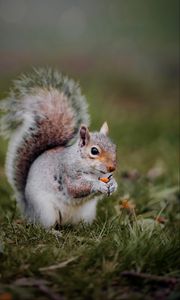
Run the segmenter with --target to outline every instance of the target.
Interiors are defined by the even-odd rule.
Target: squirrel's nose
[[[108,166],[107,170],[108,168],[108,172],[111,172],[115,171],[115,166],[113,165],[109,165],[111,166]]]

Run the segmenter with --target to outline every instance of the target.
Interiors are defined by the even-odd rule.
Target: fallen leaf
[[[128,179],[132,181],[134,181],[140,178],[140,172],[138,170],[134,169],[133,170],[125,171],[121,173],[121,177],[124,179]]]
[[[120,208],[123,209],[134,210],[135,206],[135,204],[134,204],[132,199],[131,199],[129,194],[127,194],[120,198],[119,205]]]
[[[166,220],[163,216],[157,216],[156,218],[155,216],[155,221],[161,224],[165,224],[167,222],[167,218]]]
[[[158,161],[147,173],[146,177],[151,181],[153,181],[162,176],[162,174],[163,176],[166,170],[164,162]]]
[[[12,293],[6,292],[2,294],[0,294],[0,300],[12,300],[13,298],[11,294]]]

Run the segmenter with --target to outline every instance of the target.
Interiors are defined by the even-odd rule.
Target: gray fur
[[[102,134],[99,132],[93,132],[91,135],[91,141],[93,142],[106,152],[113,153],[117,152],[116,151],[116,145],[112,143],[112,142],[109,137],[105,136],[107,135]]]
[[[94,219],[96,215],[96,205],[99,200],[102,199],[103,194],[106,195],[112,194],[117,188],[117,184],[114,178],[112,176],[108,184],[103,183],[98,179],[102,174],[94,160],[89,161],[80,151],[79,139],[77,142],[68,148],[60,148],[55,151],[47,151],[37,158],[32,165],[29,172],[25,192],[26,199],[25,210],[25,215],[31,222],[40,223],[45,227],[50,227],[59,222],[59,211],[61,215],[61,224],[72,223],[76,223],[82,220],[90,224]],[[73,196],[67,187],[72,187],[79,192],[79,197]],[[84,188],[87,184],[89,187],[89,193],[84,193]]]
[[[72,143],[78,132],[79,128],[82,123],[89,125],[89,116],[87,112],[87,103],[85,98],[81,93],[79,85],[73,80],[50,68],[44,69],[36,69],[31,73],[27,75],[23,74],[18,79],[14,81],[8,97],[0,103],[0,107],[5,113],[0,119],[0,133],[10,139],[6,162],[6,171],[9,181],[17,193],[17,191],[23,193],[29,168],[35,159],[42,153],[48,149],[58,146]],[[52,93],[56,94],[56,102],[62,102],[58,108],[60,110],[64,101],[64,106],[63,110],[59,112],[59,117],[61,113],[64,119],[67,118],[71,124],[66,122],[62,124],[62,120],[53,120],[53,115],[49,119],[47,109],[44,113],[42,106],[44,101],[44,107],[50,105],[53,109],[50,97]],[[52,122],[56,124],[51,131]],[[74,128],[72,128],[72,116],[73,118],[73,124]],[[57,119],[58,117],[57,112],[55,111]],[[44,92],[47,96],[42,94]],[[59,129],[57,127],[59,123]]]
[[[1,133],[10,138],[6,161],[6,171],[8,179],[14,190],[16,198],[20,203],[23,210],[27,218],[32,222],[39,223],[46,227],[54,226],[57,223],[76,223],[82,220],[88,223],[92,222],[96,214],[96,205],[98,200],[102,198],[102,194],[109,195],[116,190],[117,184],[111,174],[109,182],[105,184],[99,177],[109,176],[110,170],[114,170],[116,165],[116,148],[107,135],[108,129],[107,123],[104,124],[100,132],[90,133],[86,125],[89,125],[89,116],[87,112],[87,103],[77,83],[55,70],[48,69],[35,69],[30,75],[22,75],[14,82],[8,98],[0,102],[0,107],[6,114],[0,118]],[[91,158],[91,147],[98,146],[102,155],[96,159]],[[85,125],[80,128],[81,123]]]
[[[38,87],[39,88],[46,89],[50,90],[52,88],[56,89],[63,93],[69,100],[76,113],[76,120],[78,128],[82,123],[89,125],[89,115],[87,112],[87,102],[85,96],[81,94],[81,90],[78,83],[59,72],[50,68],[40,68],[38,69],[34,68],[32,73],[26,74],[22,74],[18,79],[13,81],[13,84],[10,90],[8,97],[0,102],[0,110],[4,111],[7,113],[0,118],[0,134],[6,137],[10,137],[12,133],[23,121],[24,114],[22,103],[22,99],[27,96],[35,94]]]

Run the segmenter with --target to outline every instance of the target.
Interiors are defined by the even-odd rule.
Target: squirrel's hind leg
[[[59,211],[56,207],[53,200],[53,195],[50,193],[44,192],[28,195],[28,192],[26,192],[26,197],[25,214],[26,218],[32,223],[37,224],[39,224],[46,228],[49,228],[55,226],[56,224],[60,224],[61,220],[60,216],[61,216],[60,212]]]

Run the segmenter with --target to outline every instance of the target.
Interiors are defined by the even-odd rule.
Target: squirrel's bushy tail
[[[0,102],[0,108],[6,112],[0,119],[1,133],[10,139],[6,162],[6,170],[9,181],[15,190],[19,195],[23,193],[29,169],[34,160],[42,153],[47,150],[59,146],[65,146],[75,137],[79,129],[81,122],[88,125],[89,121],[89,116],[87,112],[87,105],[85,97],[82,95],[78,84],[64,76],[56,70],[48,69],[35,69],[30,75],[22,75],[18,80],[14,81],[13,87],[8,98]]]

